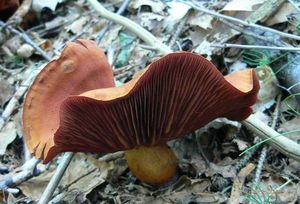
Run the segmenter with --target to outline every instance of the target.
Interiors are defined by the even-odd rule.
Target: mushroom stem
[[[140,180],[146,183],[153,184],[161,184],[165,183],[169,181],[176,176],[177,168],[177,159],[173,151],[165,144],[158,146],[139,146],[133,149],[125,151],[125,157],[128,163],[128,165],[132,173]]]

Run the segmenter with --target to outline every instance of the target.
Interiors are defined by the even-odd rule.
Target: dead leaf
[[[77,34],[81,32],[84,26],[90,21],[90,17],[89,16],[85,16],[80,18],[79,19],[74,21],[71,25],[67,26],[66,29],[68,32],[72,32],[73,34]]]
[[[162,193],[161,192],[161,190],[157,192],[154,192],[152,199],[149,197],[145,197],[148,199],[146,203],[157,203],[162,204],[167,202],[168,203],[198,203],[203,202],[212,203],[223,200],[213,193],[205,193],[205,191],[211,184],[211,182],[207,179],[190,179],[189,177],[185,176],[181,176],[173,185],[168,187],[166,192]],[[161,194],[163,194],[160,196],[154,196],[158,194]],[[165,190],[164,188],[163,191]]]
[[[269,26],[271,26],[275,24],[286,22],[288,20],[287,17],[288,16],[293,13],[297,11],[296,10],[294,6],[288,2],[286,2],[280,7],[276,13],[276,15],[272,15],[265,23]]]
[[[195,48],[195,53],[202,54],[207,54],[205,55],[211,56],[214,49],[211,45],[212,44],[214,44],[210,42],[206,39],[204,40],[203,40],[201,44],[200,43],[196,49]]]
[[[106,48],[107,48],[113,44],[116,40],[117,38],[118,40],[119,33],[123,27],[120,25],[114,25],[109,31],[103,38],[101,42],[101,47]]]
[[[193,31],[191,30],[189,30],[190,41],[191,39],[193,44],[194,45],[196,46],[202,43],[204,41],[207,34],[207,30],[204,29],[197,26],[198,27],[195,27]]]
[[[235,170],[236,169],[232,168],[232,163],[233,165],[234,161],[227,157],[222,161],[223,162],[218,164],[210,163],[210,168],[207,169],[205,173],[206,175],[210,177],[214,175],[219,174],[223,176],[221,177],[228,178],[233,178],[236,174]]]
[[[211,29],[212,27],[213,16],[199,12],[192,12],[187,21],[187,23],[193,26],[198,26],[206,30],[207,29]]]
[[[16,127],[15,123],[11,122],[9,122],[3,129],[0,133],[0,155],[4,155],[6,150],[7,146],[14,141],[17,135]]]
[[[114,168],[113,162],[97,161],[90,155],[82,154],[78,152],[72,160],[63,177],[58,188],[57,187],[56,193],[57,197],[60,194],[59,198],[62,199],[66,197],[70,198],[70,194],[74,195],[73,200],[78,195],[82,195],[84,200],[87,194],[96,187],[104,182],[107,177],[108,173]],[[19,187],[25,195],[31,197],[35,200],[39,199],[52,176],[55,170],[53,165],[50,170],[34,178],[19,185]]]
[[[11,88],[9,83],[4,78],[1,74],[0,76],[0,107],[2,107],[5,102],[9,100],[8,99],[12,96],[13,92]]]
[[[167,18],[165,18],[164,22],[164,26],[169,32],[173,30],[174,30],[174,26],[178,23],[183,19],[190,9],[191,7],[183,3],[174,1],[169,1],[171,2],[167,2],[168,8],[167,10],[169,14]]]
[[[46,187],[49,182],[55,171],[55,169],[53,165],[52,167],[42,174],[27,181],[23,183],[18,186],[22,191],[22,192],[25,196],[30,197],[34,200],[37,201],[41,196]]]
[[[289,121],[287,121],[281,124],[280,127],[279,132],[287,132],[295,130],[300,130],[300,116],[298,116]],[[290,133],[285,136],[293,140],[298,143],[300,142],[300,132],[293,132],[295,133]]]
[[[147,28],[147,29],[151,31],[155,28],[158,28],[162,26],[158,26],[158,22],[161,22],[165,17],[161,15],[153,13],[148,12],[144,12],[140,14],[140,25]]]
[[[265,0],[259,0],[243,1],[237,0],[233,0],[229,2],[222,10],[227,11],[253,11],[253,6],[259,4],[261,4],[265,2]]]

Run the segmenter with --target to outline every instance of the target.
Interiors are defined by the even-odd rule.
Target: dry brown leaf
[[[60,187],[57,189],[64,189],[58,193],[63,194],[59,197],[62,199],[66,196],[71,196],[67,194],[76,192],[78,193],[73,194],[74,196],[81,195],[84,200],[87,194],[96,187],[104,182],[107,177],[109,172],[114,168],[113,162],[109,162],[101,161],[95,160],[92,156],[79,153],[77,153],[74,158],[73,158],[60,183]],[[52,167],[50,170],[26,182],[21,184],[19,187],[26,196],[31,197],[35,200],[39,199],[52,176],[56,169]],[[56,194],[58,191],[56,189]]]
[[[232,162],[229,161],[227,165],[225,163],[223,166],[222,164],[218,164],[210,163],[210,169],[209,167],[206,171],[206,175],[210,177],[216,174],[219,174],[223,176],[221,177],[228,178],[233,178],[236,174],[235,170],[232,167]],[[226,160],[226,159],[227,158],[223,159]],[[226,163],[226,161],[224,162]]]
[[[218,201],[222,201],[223,198],[221,199],[216,195],[212,193],[206,193],[206,189],[211,185],[211,182],[207,179],[191,179],[186,176],[181,176],[178,180],[174,185],[170,186],[166,192],[156,198],[155,197],[157,196],[152,196],[152,198],[148,197],[146,197],[147,201],[147,203],[159,203],[163,204],[167,202],[168,203],[200,203],[205,202],[210,203]]]
[[[0,133],[0,155],[4,155],[6,150],[7,146],[14,141],[17,135],[16,126],[14,122],[9,122],[3,129]]]
[[[291,4],[289,2],[285,2],[287,3],[284,3],[276,13],[276,14],[270,17],[265,23],[269,26],[271,26],[275,24],[286,22],[288,20],[287,17],[289,15],[296,11],[295,7]]]
[[[50,180],[54,173],[55,169],[53,166],[50,169],[37,177],[35,177],[19,185],[18,188],[20,188],[25,196],[29,197],[36,201],[40,198],[42,194]]]
[[[280,127],[279,131],[282,132],[287,132],[296,130],[300,130],[300,116],[298,116],[289,121],[287,121],[281,124]],[[298,143],[300,142],[300,131],[296,132],[287,134],[286,136]]]

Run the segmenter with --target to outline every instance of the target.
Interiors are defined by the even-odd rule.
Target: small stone
[[[23,44],[17,51],[17,55],[22,58],[28,58],[33,54],[34,48],[28,44]]]

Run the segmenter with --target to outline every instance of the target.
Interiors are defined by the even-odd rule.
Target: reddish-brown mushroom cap
[[[120,87],[101,89],[90,91],[78,96],[70,96],[62,103],[60,115],[60,126],[54,137],[54,146],[50,148],[49,153],[45,158],[46,163],[59,153],[64,151],[83,152],[111,152],[131,149],[140,145],[150,146],[164,144],[168,141],[182,136],[194,130],[199,128],[218,117],[225,117],[239,121],[248,117],[252,111],[250,107],[255,103],[259,87],[258,80],[253,70],[246,70],[224,78],[211,62],[200,56],[189,53],[172,53],[154,62],[145,70],[131,81]],[[235,80],[237,76],[241,77],[243,84]]]
[[[89,90],[114,86],[113,72],[102,50],[94,42],[87,40],[77,40],[76,42],[68,44],[62,53],[60,58],[49,63],[41,72],[37,77],[30,88],[25,100],[23,108],[23,115],[24,137],[27,145],[31,153],[35,154],[36,157],[42,159],[48,154],[48,150],[54,145],[54,134],[57,130],[59,126],[59,112],[61,103],[69,96],[72,94],[77,95]]]

